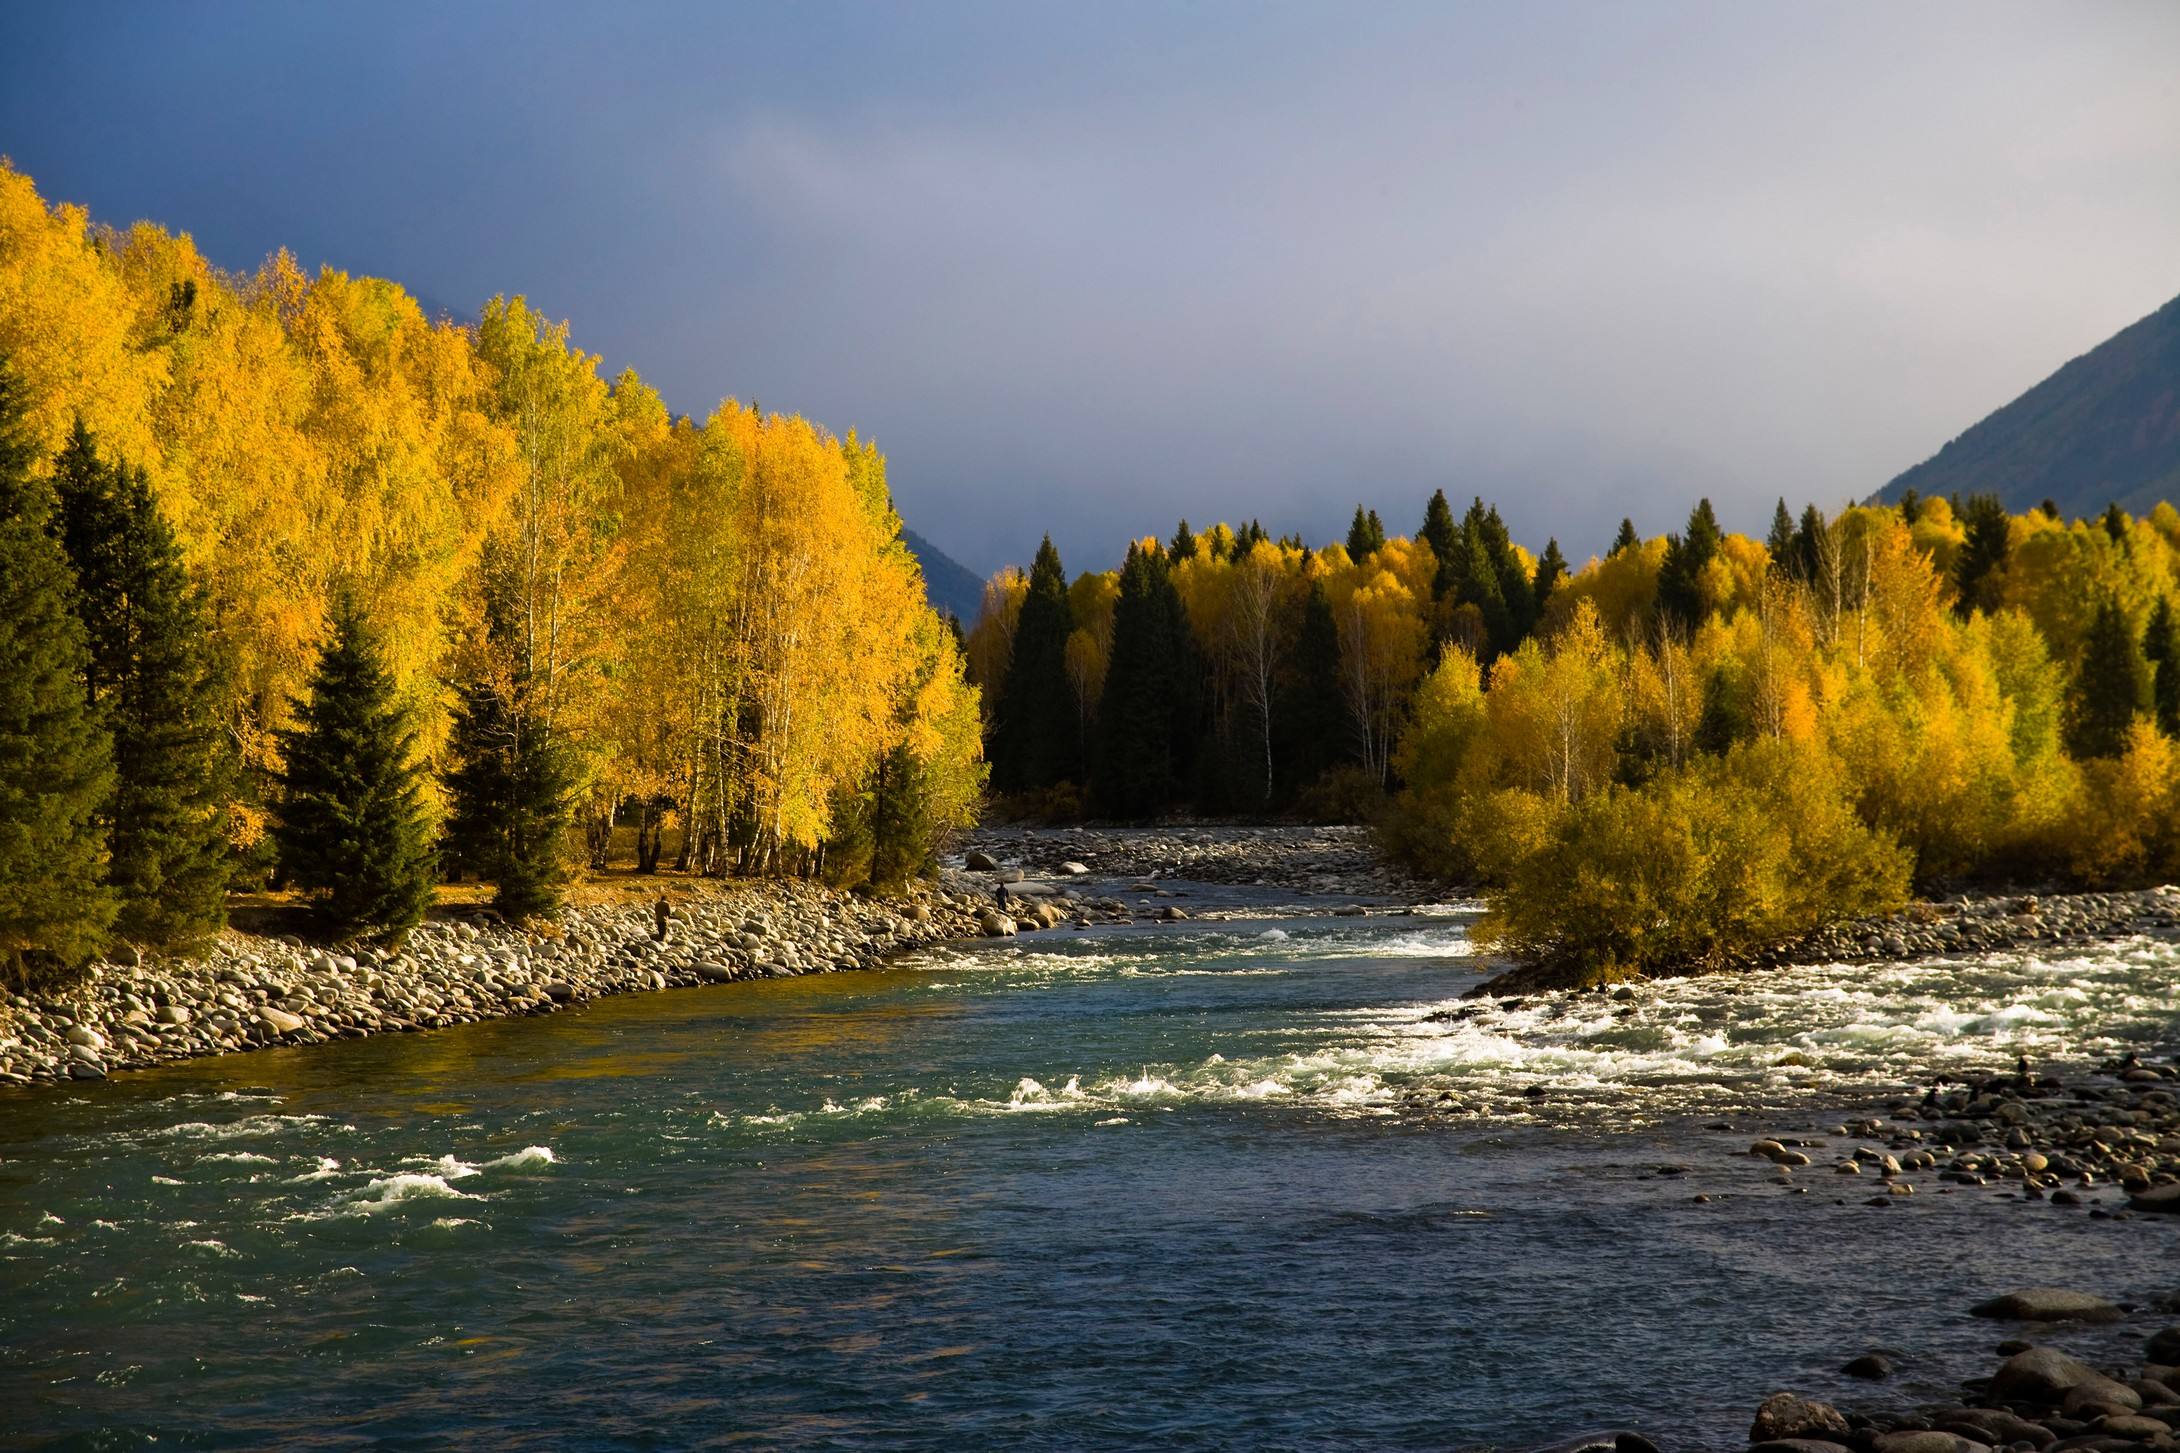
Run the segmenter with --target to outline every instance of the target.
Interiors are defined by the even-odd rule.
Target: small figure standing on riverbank
[[[654,904],[655,927],[655,939],[662,942],[667,938],[672,911],[671,904],[663,890]]]

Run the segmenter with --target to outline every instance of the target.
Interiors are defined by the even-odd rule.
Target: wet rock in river
[[[1845,1416],[1829,1405],[1785,1392],[1777,1392],[1767,1398],[1759,1408],[1751,1425],[1750,1441],[1757,1444],[1786,1439],[1845,1437],[1851,1430]]]
[[[1970,1309],[1972,1315],[1993,1319],[2040,1322],[2071,1321],[2096,1323],[2116,1321],[2124,1315],[2119,1308],[2099,1297],[2083,1292],[2057,1288],[2030,1288],[1986,1300]]]

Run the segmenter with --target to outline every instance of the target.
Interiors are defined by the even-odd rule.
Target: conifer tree
[[[1360,563],[1384,547],[1386,539],[1382,524],[1374,510],[1366,510],[1358,504],[1347,536],[1347,548],[1351,559]]]
[[[1123,817],[1147,817],[1170,809],[1187,772],[1183,745],[1193,730],[1192,660],[1185,616],[1162,550],[1132,544],[1124,565],[1114,614],[1112,653],[1098,715],[1100,761],[1095,783],[1098,799],[1106,810]]]
[[[353,597],[343,591],[334,600],[330,635],[320,651],[306,698],[295,703],[296,725],[278,734],[282,751],[281,790],[274,832],[281,873],[313,897],[326,926],[337,938],[398,937],[421,921],[432,899],[434,850],[422,792],[422,773],[414,760],[414,735],[374,634]]]
[[[187,575],[177,541],[153,499],[144,471],[99,460],[94,441],[80,420],[55,465],[55,528],[73,566],[89,647],[87,694],[111,732],[116,786],[102,811],[109,847],[108,878],[119,894],[118,932],[129,940],[161,946],[200,942],[222,928],[231,862],[224,813],[233,783],[231,739],[219,718],[224,686],[202,596]]]
[[[39,987],[87,960],[102,947],[117,910],[116,896],[105,880],[105,839],[100,813],[113,781],[109,738],[84,689],[88,650],[66,555],[46,527],[51,505],[48,487],[29,473],[35,451],[24,436],[24,390],[0,358],[0,980],[26,989]]]
[[[2124,543],[2128,537],[2129,519],[2116,502],[2109,502],[2107,508],[2102,517],[2102,524],[2108,537],[2115,543]]]
[[[2152,704],[2159,729],[2169,737],[2180,737],[2180,619],[2176,619],[2169,597],[2160,596],[2153,609],[2144,634],[2144,656],[2152,670]]]
[[[1777,502],[1773,521],[1766,542],[1772,572],[1787,576],[1792,573],[1792,561],[1795,539],[1795,525],[1782,496]]]
[[[1443,489],[1435,490],[1427,504],[1421,537],[1432,549],[1437,566],[1431,588],[1434,601],[1443,599],[1454,582],[1460,528],[1452,514]]]
[[[1918,491],[1911,487],[1903,491],[1899,504],[1899,508],[1903,521],[1910,525],[1917,523],[1923,512],[1923,501]]]
[[[2084,642],[2082,658],[2075,679],[2068,720],[2068,747],[2077,758],[2117,757],[2123,752],[2134,717],[2152,706],[2149,670],[2121,604],[2108,594],[2100,602]]]
[[[1711,561],[1717,556],[1723,536],[1710,501],[1704,497],[1692,511],[1684,534],[1668,536],[1667,552],[1660,568],[1657,589],[1658,608],[1663,616],[1685,631],[1691,631],[1700,623],[1708,605],[1704,595],[1704,576]]]
[[[1002,792],[1034,791],[1082,777],[1079,755],[1079,720],[1066,664],[1066,643],[1074,627],[1067,580],[1059,555],[1047,535],[1036,554],[1017,625],[992,748],[994,785]]]
[[[2007,560],[2009,545],[2009,521],[2005,509],[1994,495],[1981,494],[1971,497],[1965,508],[1965,537],[1955,561],[1956,611],[1964,620],[1980,609],[1988,612],[1998,607],[1999,572]]]
[[[1178,525],[1170,547],[1170,554],[1175,562],[1193,558],[1197,551],[1197,539],[1187,520],[1183,518]]]
[[[1305,787],[1333,767],[1349,759],[1350,735],[1340,679],[1341,656],[1338,623],[1322,581],[1313,580],[1304,602],[1293,661],[1295,688],[1281,696],[1292,779],[1296,787]]]
[[[1623,517],[1608,555],[1616,555],[1640,545],[1640,538],[1629,517]]]
[[[1532,578],[1531,591],[1532,605],[1532,620],[1541,620],[1546,606],[1553,591],[1568,572],[1567,562],[1556,541],[1556,536],[1548,539],[1545,553],[1539,560]]]
[[[564,844],[571,811],[572,778],[563,747],[535,699],[535,682],[523,668],[511,595],[488,556],[484,639],[461,688],[450,745],[453,765],[447,776],[449,807],[445,847],[450,862],[495,883],[495,907],[517,920],[547,914],[559,907],[567,875]]]

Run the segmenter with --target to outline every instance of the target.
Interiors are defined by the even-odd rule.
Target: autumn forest
[[[0,165],[0,548],[7,556],[0,657],[0,962],[25,979],[66,969],[121,937],[144,948],[189,945],[219,928],[224,887],[286,885],[312,894],[337,934],[397,932],[420,915],[435,877],[483,877],[514,915],[550,908],[570,867],[672,863],[693,872],[803,873],[881,886],[922,870],[948,831],[971,819],[983,789],[977,703],[954,635],[927,604],[871,442],[728,400],[704,420],[675,416],[633,371],[614,378],[520,297],[492,299],[472,327],[433,317],[393,282],[301,268],[284,252],[246,276],[221,272],[184,236],[145,223],[118,231],[39,197],[30,178]]]

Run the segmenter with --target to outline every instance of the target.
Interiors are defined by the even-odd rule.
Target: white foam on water
[[[46,1211],[41,1214],[39,1225],[62,1225],[66,1224],[65,1220],[52,1212]]]
[[[415,1172],[403,1172],[375,1178],[356,1191],[344,1196],[329,1214],[341,1216],[372,1215],[409,1201],[425,1199],[478,1199],[457,1189],[440,1175]]]
[[[192,1248],[208,1251],[219,1257],[230,1258],[240,1257],[240,1253],[218,1239],[208,1238],[188,1241],[184,1244]]]
[[[269,1165],[279,1163],[275,1157],[254,1152],[215,1152],[204,1155],[199,1158],[201,1162],[221,1162],[243,1164],[260,1164]]]
[[[316,1160],[314,1169],[290,1178],[291,1183],[302,1183],[324,1180],[342,1173],[342,1163],[337,1159],[321,1157]]]
[[[550,1147],[539,1145],[527,1147],[521,1150],[486,1162],[485,1169],[528,1170],[538,1169],[558,1163],[559,1158]]]
[[[1290,936],[1286,930],[1278,928],[1270,928],[1263,931],[1256,936],[1262,940],[1277,942],[1283,942],[1288,940]]]
[[[312,1114],[298,1115],[259,1114],[220,1124],[202,1121],[189,1121],[151,1132],[154,1137],[199,1140],[220,1140],[236,1138],[283,1135],[296,1127],[326,1122],[328,1117]]]

